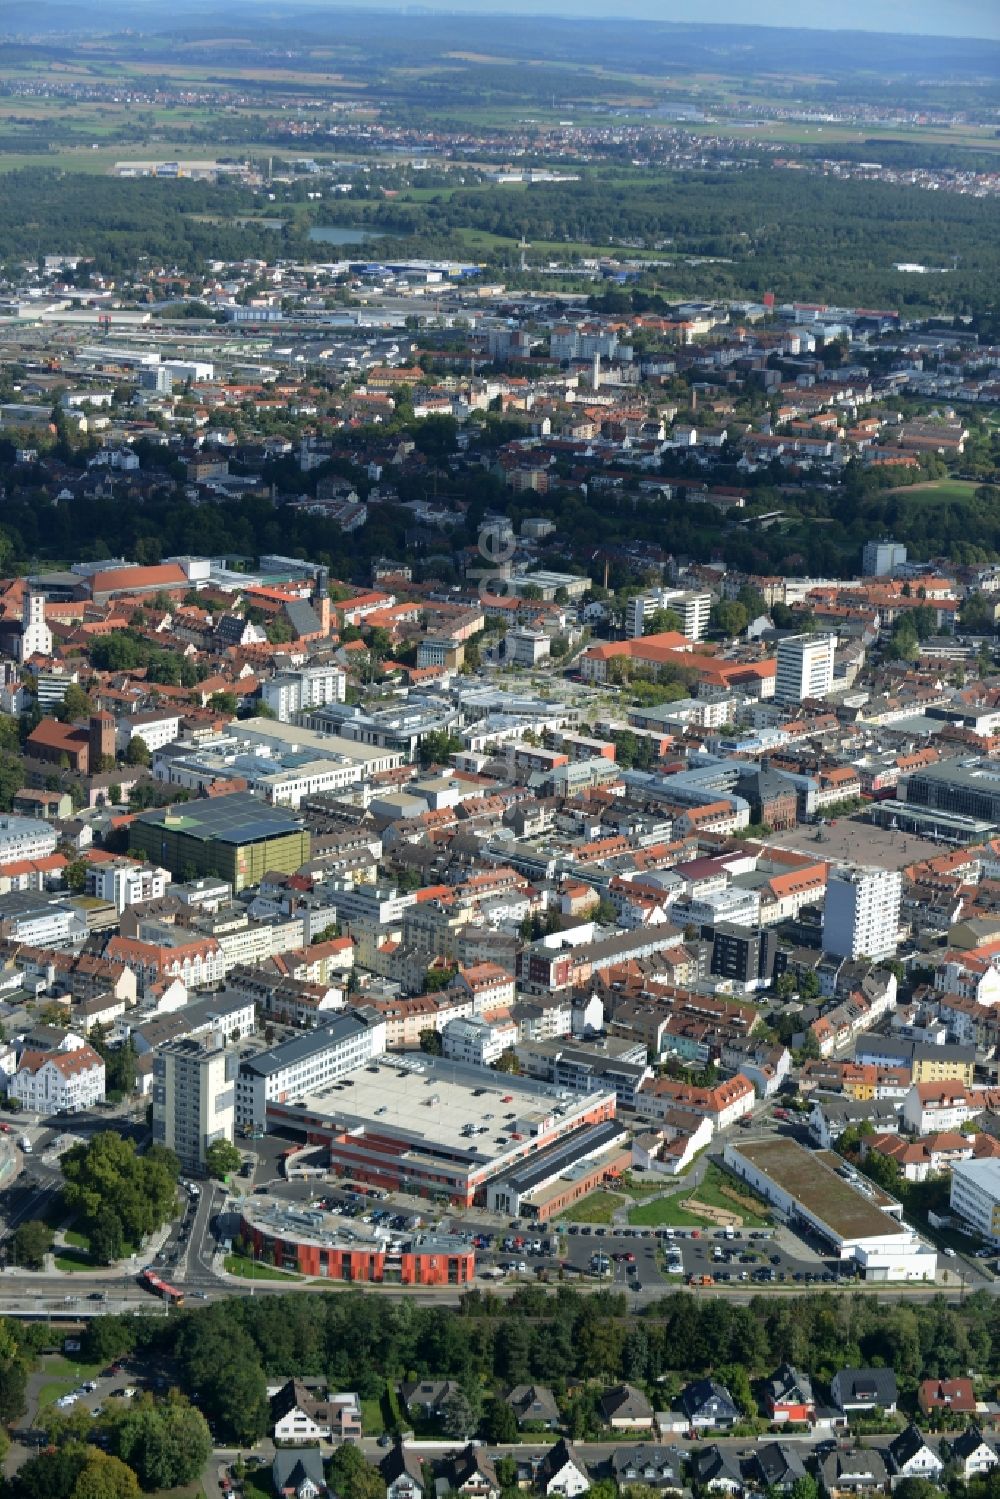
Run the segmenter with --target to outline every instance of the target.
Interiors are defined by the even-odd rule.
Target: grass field
[[[234,1254],[226,1256],[225,1268],[228,1273],[234,1276],[248,1280],[302,1281],[305,1277],[297,1273],[284,1271],[259,1262],[255,1263]]]
[[[973,497],[980,484],[974,481],[945,478],[937,480],[928,481],[909,486],[900,486],[888,492],[897,495],[918,495],[930,501],[937,500],[948,502],[964,501]]]
[[[68,1246],[55,1252],[54,1262],[57,1270],[67,1273],[88,1273],[96,1269],[89,1250],[72,1246]]]
[[[562,1221],[590,1224],[610,1224],[615,1211],[628,1205],[626,1198],[607,1191],[598,1190],[575,1204],[562,1215]]]

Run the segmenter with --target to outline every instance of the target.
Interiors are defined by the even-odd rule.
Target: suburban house
[[[386,1485],[386,1499],[423,1499],[424,1483],[421,1459],[417,1451],[397,1441],[381,1460],[379,1470]]]
[[[819,1469],[822,1487],[830,1499],[848,1499],[853,1496],[885,1491],[888,1481],[885,1463],[880,1453],[872,1448],[856,1448],[850,1451],[836,1450],[828,1453],[820,1460]]]
[[[920,1410],[926,1415],[936,1410],[945,1410],[968,1414],[975,1413],[977,1403],[972,1382],[968,1377],[940,1380],[932,1379],[923,1381],[919,1386],[917,1397]]]
[[[654,1412],[646,1396],[632,1385],[622,1384],[602,1394],[599,1404],[603,1422],[616,1430],[641,1428],[651,1430],[653,1426]]]
[[[400,1391],[405,1407],[412,1418],[431,1420],[440,1417],[448,1401],[456,1395],[462,1394],[461,1387],[457,1382],[448,1380],[426,1380],[410,1383],[401,1383]]]
[[[893,1487],[900,1480],[908,1478],[925,1478],[935,1483],[944,1468],[944,1463],[934,1450],[930,1447],[917,1427],[911,1424],[890,1442],[887,1449],[888,1465]]]
[[[709,1378],[689,1383],[681,1393],[679,1400],[680,1407],[692,1428],[711,1429],[732,1426],[740,1420],[741,1413],[729,1391],[721,1384]]]
[[[573,1445],[561,1438],[545,1455],[535,1470],[534,1485],[538,1490],[547,1495],[559,1494],[566,1499],[575,1499],[590,1488],[591,1482],[584,1459],[575,1453]]]
[[[767,1381],[765,1391],[765,1404],[771,1421],[811,1422],[815,1416],[815,1401],[811,1381],[809,1377],[785,1362]]]
[[[512,1407],[520,1427],[537,1422],[548,1429],[559,1425],[560,1415],[556,1400],[551,1390],[544,1386],[532,1385],[519,1385],[510,1390],[506,1397],[506,1403]]]
[[[892,1414],[896,1409],[898,1394],[895,1373],[889,1368],[845,1368],[834,1375],[830,1387],[832,1400],[837,1409],[847,1414],[858,1411],[869,1411],[880,1410]]]
[[[983,1437],[982,1433],[976,1426],[969,1426],[950,1441],[949,1450],[951,1462],[957,1466],[963,1478],[967,1479],[988,1472],[1000,1462],[996,1451]]]
[[[806,1473],[802,1458],[792,1445],[780,1442],[769,1442],[755,1448],[743,1466],[744,1477],[753,1488],[765,1493],[788,1492]]]
[[[470,1443],[462,1452],[449,1459],[444,1465],[441,1475],[449,1493],[466,1495],[473,1499],[499,1499],[501,1486],[493,1463],[483,1448]]]
[[[270,1398],[272,1435],[275,1442],[313,1443],[329,1439],[331,1434],[330,1408],[325,1400],[321,1399],[298,1380],[290,1379]]]
[[[280,1449],[276,1451],[272,1466],[272,1477],[275,1493],[282,1499],[319,1499],[329,1493],[324,1474],[323,1459],[319,1447],[292,1449]]]
[[[701,1490],[735,1494],[743,1491],[743,1476],[735,1456],[714,1445],[693,1451],[690,1459],[693,1483]]]
[[[613,1452],[609,1461],[611,1475],[620,1487],[638,1484],[666,1491],[679,1491],[684,1488],[683,1471],[683,1454],[675,1447],[666,1447],[642,1443],[617,1449]]]

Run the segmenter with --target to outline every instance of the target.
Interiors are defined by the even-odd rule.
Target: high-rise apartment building
[[[902,877],[898,871],[882,869],[840,869],[828,876],[823,923],[823,951],[853,959],[863,956],[879,958],[894,954],[898,944]]]
[[[807,698],[822,698],[832,690],[834,666],[835,637],[831,635],[797,634],[779,641],[777,651],[775,698],[778,703],[791,705]]]
[[[153,1141],[174,1150],[186,1170],[204,1169],[207,1148],[219,1139],[233,1140],[235,1117],[235,1089],[239,1063],[238,1049],[227,1046],[218,1032],[211,1037],[182,1039],[160,1047],[153,1059]]]
[[[660,610],[671,610],[679,615],[683,634],[691,641],[698,641],[702,639],[707,628],[712,605],[711,593],[661,588],[631,598],[626,605],[625,632],[629,639],[639,639],[643,634],[646,621]]]

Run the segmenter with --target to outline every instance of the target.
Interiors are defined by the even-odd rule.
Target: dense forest
[[[470,255],[502,265],[510,256],[508,245],[467,238],[469,233],[567,245],[567,258],[580,254],[573,245],[641,245],[658,250],[662,263],[649,269],[646,280],[669,296],[764,295],[856,305],[982,311],[996,306],[1000,272],[1000,202],[875,183],[849,182],[751,164],[743,171],[692,173],[607,168],[587,170],[579,182],[551,183],[523,189],[485,187],[445,189],[421,202],[363,196],[337,202],[337,222],[371,228],[386,236],[379,253]],[[94,256],[99,270],[117,275],[143,265],[202,271],[208,258],[321,258],[330,252],[307,238],[310,222],[325,223],[332,211],[321,203],[302,210],[298,190],[286,190],[296,209],[282,230],[232,223],[233,216],[259,211],[259,200],[250,189],[182,181],[128,180],[67,174],[39,167],[11,173],[0,209],[0,262],[58,252]],[[919,277],[892,269],[897,261],[942,268],[943,274]]]

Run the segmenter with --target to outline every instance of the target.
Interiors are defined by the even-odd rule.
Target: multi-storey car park
[[[573,1172],[570,1201],[628,1164],[623,1152],[607,1155],[614,1142],[604,1127],[616,1117],[615,1091],[605,1088],[578,1094],[546,1084],[494,1073],[428,1056],[384,1055],[312,1094],[267,1102],[268,1127],[291,1130],[328,1149],[331,1170],[354,1180],[463,1206],[488,1203],[499,1195],[528,1199],[519,1209],[541,1219],[557,1211],[540,1188]],[[548,1168],[542,1178],[525,1185],[517,1175],[527,1163]]]

